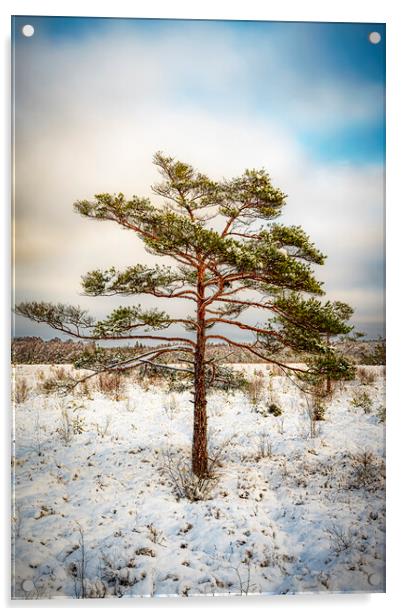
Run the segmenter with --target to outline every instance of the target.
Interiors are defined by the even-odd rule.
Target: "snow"
[[[25,378],[30,391],[26,401],[14,405],[14,454],[12,462],[14,494],[13,591],[14,598],[138,596],[307,593],[314,592],[385,592],[384,425],[377,416],[377,409],[384,404],[384,368],[366,368],[374,374],[374,383],[363,385],[357,380],[337,389],[322,421],[316,423],[317,433],[313,438],[304,395],[284,376],[270,376],[267,367],[259,365],[238,366],[251,375],[262,372],[264,380],[263,399],[274,398],[284,411],[280,418],[258,413],[245,393],[210,393],[208,405],[210,456],[218,454],[218,478],[205,488],[208,499],[192,501],[178,496],[178,469],[187,480],[192,438],[192,409],[189,393],[170,393],[159,386],[139,382],[128,383],[122,400],[116,401],[93,389],[90,398],[40,393],[40,380],[57,370],[54,366],[15,366],[15,382]],[[350,403],[354,396],[364,390],[373,402],[370,414]],[[78,428],[75,434],[63,435],[63,409]]]

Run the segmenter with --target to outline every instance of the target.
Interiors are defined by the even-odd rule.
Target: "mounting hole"
[[[371,32],[368,37],[371,44],[378,44],[381,40],[381,36],[379,32]]]
[[[33,583],[32,580],[24,580],[22,584],[22,588],[25,592],[29,592],[33,590],[35,588]]]
[[[32,37],[35,31],[33,26],[29,24],[27,24],[22,27],[22,34],[26,37]]]

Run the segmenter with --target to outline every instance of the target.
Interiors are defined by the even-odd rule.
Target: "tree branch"
[[[271,363],[283,368],[283,369],[303,373],[310,373],[311,375],[312,371],[294,367],[290,366],[278,361],[271,358],[266,357],[257,351],[250,345],[245,344],[233,341],[225,336],[216,334],[214,335],[209,335],[205,338],[210,339],[219,339],[225,341],[227,344],[250,351],[253,354],[263,360],[267,363]]]

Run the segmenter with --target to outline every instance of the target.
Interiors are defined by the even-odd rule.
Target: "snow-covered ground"
[[[65,398],[38,392],[41,381],[57,367],[39,366],[16,366],[15,373],[17,383],[25,379],[29,389],[27,400],[14,405],[14,432],[13,481],[15,497],[13,555],[14,597],[32,599],[60,596],[77,597],[131,597],[141,595],[179,595],[326,592],[382,592],[385,586],[384,425],[376,415],[384,402],[384,368],[370,367],[375,382],[364,385],[355,380],[336,392],[313,438],[304,396],[284,376],[271,377],[265,365],[244,366],[251,376],[256,370],[265,374],[262,400],[254,407],[245,393],[211,393],[208,404],[210,453],[216,460],[218,479],[203,487],[205,500],[192,501],[177,495],[192,483],[187,466],[191,451],[192,411],[189,393],[170,393],[152,384],[146,388],[128,383],[121,401],[115,401],[94,390],[89,398],[77,395]],[[283,416],[263,415],[267,399],[276,401],[283,409]],[[366,412],[350,402],[365,391],[372,407]]]

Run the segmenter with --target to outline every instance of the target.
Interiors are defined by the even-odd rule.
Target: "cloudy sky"
[[[289,195],[281,222],[301,225],[328,258],[316,275],[325,282],[329,298],[346,301],[355,308],[353,321],[357,329],[373,337],[384,334],[384,297],[385,27],[380,24],[352,24],[236,22],[30,17],[14,18],[15,148],[15,301],[41,300],[79,304],[100,318],[117,305],[131,302],[127,299],[87,298],[80,295],[80,276],[91,269],[159,261],[144,252],[140,240],[112,223],[97,223],[81,218],[71,209],[74,201],[103,191],[152,196],[149,186],[158,178],[151,157],[157,149],[187,161],[217,179],[240,174],[247,167],[267,168],[275,184]],[[55,336],[53,330],[16,318],[14,335]],[[36,28],[33,37],[23,37],[22,28],[27,22]],[[380,44],[371,44],[368,37],[373,30],[382,34]],[[187,306],[177,306],[174,310],[187,312]]]

